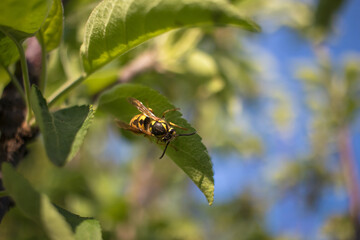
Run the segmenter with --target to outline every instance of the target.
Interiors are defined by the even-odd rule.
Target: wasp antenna
[[[192,132],[194,133],[181,134],[177,134],[177,136],[190,136],[196,134],[196,132]]]
[[[167,148],[170,142],[167,142],[167,143],[162,154],[159,159],[162,159],[165,154]]]

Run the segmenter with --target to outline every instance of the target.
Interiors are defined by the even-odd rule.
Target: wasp
[[[169,112],[179,110],[178,108],[172,109],[167,110],[162,113],[162,117],[160,118],[156,116],[151,108],[145,107],[143,103],[136,99],[131,97],[127,100],[138,109],[141,113],[133,117],[128,124],[119,120],[116,120],[118,126],[123,129],[128,130],[136,134],[144,134],[144,136],[151,136],[155,137],[160,141],[165,144],[165,147],[160,159],[163,157],[170,142],[176,138],[180,136],[190,136],[195,134],[196,132],[189,133],[183,134],[177,134],[174,127],[185,130],[187,129],[165,120],[165,115]]]

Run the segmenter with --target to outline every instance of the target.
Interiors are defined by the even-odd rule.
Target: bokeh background
[[[104,239],[220,239],[224,240],[299,239],[360,239],[360,177],[360,120],[359,116],[360,92],[360,0],[233,0],[232,3],[262,26],[262,34],[250,33],[233,28],[194,28],[170,32],[146,43],[118,59],[95,74],[70,95],[65,104],[96,103],[100,94],[115,85],[129,82],[147,85],[159,91],[180,108],[185,117],[197,130],[212,157],[215,175],[215,202],[210,207],[202,194],[181,169],[168,158],[158,160],[161,150],[146,139],[124,137],[116,127],[111,116],[98,112],[79,155],[63,169],[56,168],[47,160],[41,138],[29,145],[29,154],[17,169],[40,191],[48,194],[53,202],[79,215],[93,217],[100,221]],[[64,1],[65,17],[64,40],[60,48],[50,54],[48,94],[60,86],[64,81],[80,75],[79,53],[85,22],[98,1]],[[14,208],[5,217],[0,227],[1,239],[46,239],[44,232]]]

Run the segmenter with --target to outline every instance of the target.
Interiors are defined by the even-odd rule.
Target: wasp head
[[[185,134],[176,134],[176,131],[172,128],[170,128],[168,132],[166,134],[162,139],[162,141],[166,142],[166,145],[162,154],[160,158],[161,159],[163,157],[170,142],[170,141],[176,137],[181,136],[190,136],[195,134],[196,132],[189,133]]]
[[[177,136],[176,133],[175,129],[171,128],[170,128],[168,132],[166,133],[162,139],[163,142],[168,142],[170,141]]]

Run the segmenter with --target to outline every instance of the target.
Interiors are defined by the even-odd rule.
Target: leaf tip
[[[206,196],[209,206],[213,206],[212,205],[214,201],[214,187],[213,185],[211,189],[210,189],[208,194],[206,194]]]

